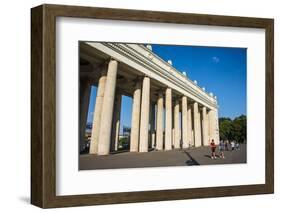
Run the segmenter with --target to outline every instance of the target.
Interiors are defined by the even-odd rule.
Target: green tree
[[[237,117],[232,120],[229,118],[224,118],[226,117],[219,118],[219,125],[220,135],[220,139],[225,140],[235,140],[240,143],[242,143],[246,142],[247,128],[247,119],[245,115],[240,115],[242,116]]]
[[[229,118],[221,118],[220,117],[219,122],[220,138],[223,140],[232,140],[232,120]]]
[[[234,139],[240,143],[242,143],[246,142],[247,126],[247,122],[246,117],[245,115],[241,115],[233,120],[232,124],[233,126],[233,130],[232,130],[234,135]]]

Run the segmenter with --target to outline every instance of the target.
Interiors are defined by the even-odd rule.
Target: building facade
[[[204,146],[208,146],[211,140],[219,144],[218,106],[216,98],[212,93],[207,93],[204,88],[199,87],[196,81],[192,81],[185,75],[174,68],[171,61],[166,62],[154,53],[150,45],[146,46],[137,44],[105,43],[89,42],[79,42],[79,51],[80,63],[79,70],[80,80],[79,84],[80,106],[79,110],[80,124],[80,142],[83,140],[86,124],[90,95],[90,89],[92,85],[97,86],[97,93],[93,116],[93,121],[90,148],[89,154],[106,155],[118,149],[118,139],[120,127],[120,115],[122,94],[133,98],[131,121],[130,152],[147,152],[151,149],[160,150],[166,150]]]

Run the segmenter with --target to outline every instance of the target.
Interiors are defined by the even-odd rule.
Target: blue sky
[[[190,46],[152,45],[153,51],[156,54],[166,61],[171,60],[175,68],[181,72],[186,72],[189,79],[193,80],[197,80],[199,87],[205,87],[207,92],[211,92],[217,96],[219,107],[219,117],[227,117],[234,118],[242,114],[246,115],[246,64],[247,50],[243,48],[206,47]],[[122,100],[121,119],[121,126],[131,126],[131,118],[132,102],[131,98],[123,96]],[[94,108],[96,92],[96,88],[93,87],[89,107],[88,122],[92,122],[92,112]]]

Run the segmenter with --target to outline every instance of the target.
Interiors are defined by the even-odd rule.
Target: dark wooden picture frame
[[[141,202],[201,198],[227,196],[262,194],[274,193],[274,19],[240,17],[163,12],[88,7],[55,5],[42,5],[31,9],[31,203],[43,208],[107,204]],[[265,141],[266,145],[265,154],[265,184],[200,188],[129,192],[60,196],[56,196],[56,78],[56,70],[55,66],[56,62],[56,17],[65,17],[118,20],[186,24],[238,27],[257,28],[265,29],[266,59],[266,101],[265,105],[266,109],[265,124],[266,128]]]

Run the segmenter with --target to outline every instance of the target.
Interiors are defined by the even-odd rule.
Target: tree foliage
[[[232,141],[230,140],[235,140],[240,143],[244,143],[246,142],[247,128],[247,119],[245,115],[240,115],[242,116],[237,117],[232,120],[229,118],[224,118],[226,117],[219,118],[219,123],[220,139],[223,140],[227,140]]]

